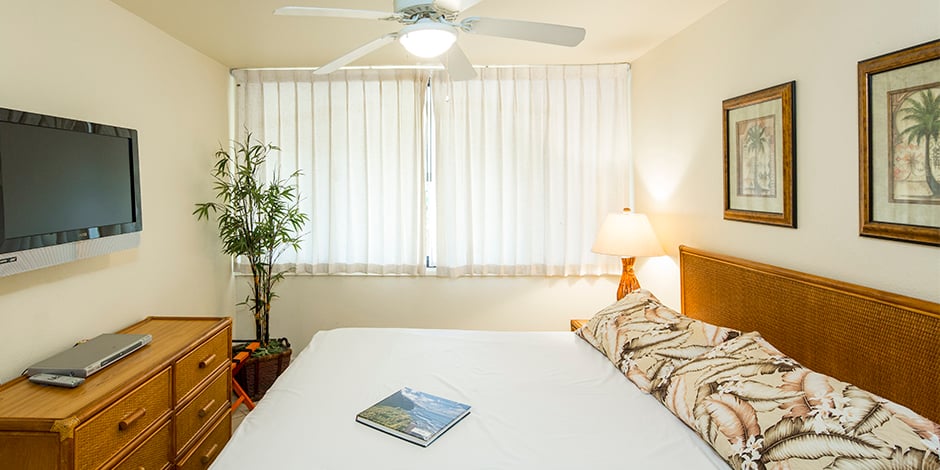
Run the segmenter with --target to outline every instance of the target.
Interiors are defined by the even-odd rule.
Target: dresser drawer
[[[175,427],[177,447],[178,451],[184,451],[191,443],[199,431],[206,428],[221,409],[229,406],[230,390],[229,392],[230,374],[227,370],[221,374],[204,390],[178,413]]]
[[[209,376],[222,365],[230,368],[230,358],[231,344],[227,331],[222,331],[182,358],[174,365],[175,371],[175,386],[174,403],[178,406],[197,385]]]
[[[98,467],[170,410],[170,370],[166,369],[78,427],[75,433],[75,449],[76,469],[93,469]]]
[[[169,420],[159,431],[152,435],[131,454],[120,463],[111,469],[114,470],[160,470],[169,468],[170,464],[169,454],[171,449],[170,444],[171,434]]]
[[[226,411],[216,423],[214,428],[209,432],[203,441],[198,444],[194,451],[189,454],[184,461],[177,466],[177,470],[200,470],[208,468],[221,451],[229,439],[231,434],[231,419],[230,412]]]

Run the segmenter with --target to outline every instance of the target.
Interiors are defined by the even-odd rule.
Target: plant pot
[[[279,375],[289,366],[292,350],[289,348],[280,353],[267,355],[258,357],[250,357],[235,376],[235,378],[244,389],[250,398],[254,401],[260,400],[271,386]]]

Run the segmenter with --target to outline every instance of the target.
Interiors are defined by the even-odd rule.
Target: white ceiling
[[[270,67],[316,67],[384,34],[401,29],[397,22],[357,19],[272,16],[274,8],[287,5],[393,11],[393,0],[111,0],[119,5],[204,54],[231,68]],[[631,62],[728,0],[486,0],[460,14],[460,18],[471,16],[493,17],[563,24],[587,28],[586,38],[579,46],[572,48],[515,40],[464,34],[457,41],[475,65],[518,64],[577,64]],[[399,44],[392,44],[359,60],[351,65],[409,65],[422,63],[420,59],[407,54]]]

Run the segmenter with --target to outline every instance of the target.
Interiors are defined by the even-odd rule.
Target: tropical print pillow
[[[677,366],[710,350],[715,346],[738,335],[739,331],[716,326],[687,317],[663,305],[648,291],[638,290],[597,314],[579,330],[578,334],[602,352],[641,390],[648,393]]]
[[[803,367],[771,346],[755,331],[723,343],[707,353],[681,365],[653,392],[676,416],[693,429],[736,469],[752,470],[855,469],[871,470],[916,469],[940,469],[940,426],[906,408],[851,385]]]
[[[618,318],[622,316],[630,316],[645,309],[646,305],[650,300],[655,298],[650,292],[644,289],[637,289],[616,302],[596,313],[585,325],[574,332],[615,363],[619,360],[621,346],[617,344],[618,340],[616,323]]]

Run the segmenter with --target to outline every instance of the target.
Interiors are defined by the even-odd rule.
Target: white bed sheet
[[[639,391],[601,354],[572,333],[349,328],[319,332],[240,425],[211,468],[215,469],[276,468],[323,470],[356,469],[480,470],[485,469],[728,469],[727,465],[702,441],[652,397]],[[472,405],[471,413],[426,449],[355,422],[355,414],[405,386]]]

